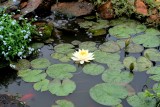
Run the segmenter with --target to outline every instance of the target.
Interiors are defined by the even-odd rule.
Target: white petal
[[[83,64],[85,62],[82,60],[81,59],[80,64]]]

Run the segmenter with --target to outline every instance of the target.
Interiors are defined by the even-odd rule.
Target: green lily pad
[[[127,102],[133,107],[155,107],[156,105],[156,99],[155,99],[151,97],[146,97],[144,92],[140,92],[136,95],[134,95],[127,98]]]
[[[121,18],[115,19],[110,21],[110,25],[113,26],[120,25],[125,23],[129,20],[128,19],[124,17],[119,17]]]
[[[128,46],[127,47],[125,50],[126,52],[133,53],[139,53],[143,51],[144,49],[144,47],[138,44],[131,44]]]
[[[57,53],[52,53],[51,56],[53,59],[57,59],[62,62],[67,62],[71,61],[71,56],[69,56],[65,54]],[[70,54],[69,52],[68,54]],[[72,53],[71,52],[71,54],[72,54]]]
[[[85,73],[91,75],[98,75],[102,73],[105,69],[102,65],[94,64],[88,64],[84,66],[83,71]]]
[[[81,28],[86,28],[84,29],[89,28],[92,26],[93,26],[94,22],[95,23],[97,22],[89,21],[83,21],[85,22],[80,22],[78,23]]]
[[[160,93],[160,84],[158,83],[157,83],[153,85],[153,91],[156,93]]]
[[[153,61],[160,61],[160,53],[157,49],[151,48],[152,49],[148,49],[144,51],[144,56],[150,60]]]
[[[63,80],[65,78],[70,78],[74,75],[71,74],[71,72],[75,72],[76,71],[76,67],[72,65],[68,64],[56,64],[49,66],[46,72],[48,75],[49,76],[53,78],[55,78]]]
[[[123,99],[127,97],[128,93],[126,89],[122,86],[108,83],[100,83],[102,84],[98,84],[91,88],[89,92],[92,99],[98,103],[106,106],[112,106],[120,104],[122,102],[121,99]]]
[[[83,49],[91,51],[93,51],[97,50],[96,43],[91,41],[85,41],[87,42],[83,42],[79,44],[79,49]]]
[[[58,53],[66,54],[70,52],[74,52],[74,49],[71,49],[75,47],[71,44],[65,43],[63,43],[63,44],[59,44],[54,47],[54,50]]]
[[[105,82],[117,84],[126,84],[132,81],[133,79],[133,74],[132,74],[128,71],[113,70],[106,70],[102,75],[102,80]]]
[[[23,77],[22,79],[26,82],[37,82],[42,80],[46,78],[47,76],[47,74],[46,73],[42,73],[40,74],[28,76]]]
[[[120,46],[115,42],[113,41],[110,41],[106,42],[99,46],[99,49],[105,52],[116,52],[120,50]]]
[[[138,71],[145,71],[152,67],[152,62],[146,58],[144,57],[140,57],[137,59],[137,63]]]
[[[14,69],[19,70],[25,70],[30,68],[31,66],[31,65],[29,61],[25,59],[21,59],[16,63],[15,67],[17,67]]]
[[[49,80],[45,79],[43,80],[38,82],[33,85],[33,87],[35,90],[43,92],[43,91],[47,91],[48,89]]]
[[[59,53],[52,53],[51,56],[53,59],[59,59],[65,56],[63,55],[65,54]]]
[[[78,45],[82,42],[81,41],[75,40],[71,42],[73,45]]]
[[[42,68],[47,68],[47,67],[51,65],[49,64],[51,64],[49,60],[45,58],[39,58],[31,61],[31,65],[33,68],[44,69]]]
[[[160,44],[160,39],[157,35],[160,33],[157,33],[157,30],[149,29],[147,29],[145,33],[145,34],[140,35],[135,37],[132,39],[134,43],[139,44],[143,44],[144,47],[158,47]]]
[[[118,38],[129,38],[131,34],[135,34],[135,33],[134,29],[131,28],[125,25],[118,25],[114,27],[109,29],[109,34]]]
[[[120,59],[120,55],[117,53],[108,53],[101,51],[98,50],[94,52],[95,61],[100,63],[107,64],[114,61],[118,61]]]
[[[92,33],[93,36],[98,36],[106,34],[106,29],[99,29],[95,30],[93,29],[89,29],[88,32]]]
[[[156,67],[151,67],[151,68],[147,70],[147,74],[152,74],[149,78],[155,81],[160,81],[160,66],[154,66]]]
[[[26,82],[37,82],[46,78],[47,74],[45,73],[41,73],[44,71],[42,70],[34,70],[28,69],[26,70],[22,70],[18,71],[18,76],[22,77],[22,79]]]
[[[66,96],[73,92],[76,88],[76,86],[75,82],[66,78],[67,79],[62,80],[62,81],[58,79],[54,79],[49,85],[49,91],[53,94],[57,95],[58,96]]]
[[[58,100],[56,101],[56,105],[52,105],[52,107],[75,107],[73,103],[70,101],[64,99],[62,100]]]
[[[136,63],[136,58],[132,56],[128,57],[126,57],[123,61],[124,66],[129,69],[130,69],[131,65],[132,63],[134,67],[133,71],[137,71],[138,70],[137,61]]]
[[[121,61],[111,61],[107,63],[107,66],[110,68],[108,69],[116,70],[120,70],[124,68],[124,66]]]
[[[122,50],[125,46],[125,40],[127,39],[122,39],[120,40],[115,41],[117,42],[117,43],[120,47]]]

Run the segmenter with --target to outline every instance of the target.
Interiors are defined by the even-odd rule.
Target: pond
[[[73,76],[71,80],[75,82],[76,88],[72,93],[66,96],[57,96],[50,93],[52,92],[46,91],[42,92],[34,90],[33,86],[34,83],[25,82],[22,78],[17,76],[17,72],[9,67],[4,68],[0,69],[0,94],[7,94],[12,95],[19,96],[21,100],[31,107],[50,107],[54,104],[56,100],[66,99],[74,103],[75,107],[112,107],[97,103],[93,100],[94,94],[91,99],[89,92],[91,88],[98,84],[103,83],[107,81],[111,82],[113,81],[116,83],[120,82],[120,84],[124,85],[129,87],[129,93],[133,95],[134,93],[143,92],[145,89],[150,88],[159,80],[149,79],[152,74],[146,73],[147,70],[153,66],[157,66],[160,65],[160,60],[154,61],[153,55],[148,52],[148,54],[142,58],[146,58],[143,60],[139,60],[141,61],[135,65],[133,60],[125,62],[124,59],[127,57],[133,56],[137,60],[140,56],[144,56],[144,53],[147,49],[152,48],[157,49],[157,52],[159,52],[159,47],[160,41],[157,47],[153,45],[157,45],[155,40],[155,44],[150,43],[149,41],[154,42],[155,39],[153,39],[148,36],[149,40],[144,41],[144,43],[138,43],[139,41],[137,39],[143,39],[147,36],[143,37],[141,35],[147,34],[147,28],[143,32],[143,29],[137,27],[136,31],[137,31],[135,35],[132,35],[134,31],[133,30],[134,25],[127,24],[125,25],[115,25],[106,29],[106,34],[99,36],[94,36],[86,34],[86,30],[78,28],[77,26],[78,32],[73,32],[63,31],[59,37],[54,37],[54,43],[44,45],[40,50],[39,55],[35,58],[45,58],[49,60],[53,64],[68,64],[72,65],[76,68],[76,72],[72,72]],[[88,49],[95,54],[95,60],[91,61],[91,63],[82,65],[75,63],[71,60],[65,61],[61,61],[55,58],[51,57],[51,54],[55,53],[56,49],[54,47],[60,44],[67,43],[71,44],[76,40],[82,42],[78,44],[86,44],[82,46],[81,49]],[[104,67],[105,71],[106,72],[110,72],[114,71],[121,75],[119,71],[121,69],[123,72],[127,72],[126,75],[131,75],[131,77],[122,77],[111,74],[100,73],[97,75],[90,74],[92,75],[87,74],[83,71],[83,67],[91,64],[97,64]],[[134,44],[142,44],[137,46],[139,47],[134,46],[127,50],[129,52],[126,52],[125,45],[126,45],[126,41],[131,39],[125,39],[128,38],[132,38],[140,36],[142,37],[136,39],[134,43],[130,43],[127,45]],[[104,56],[100,57],[101,55],[96,54],[96,50],[99,48],[101,50],[102,54],[106,53],[111,57],[105,58]],[[126,98],[128,95],[123,98],[122,103],[124,107],[131,107],[126,100]],[[113,46],[117,45],[117,40],[123,40],[122,47],[119,46],[118,50]],[[148,30],[154,36],[160,35],[159,31]],[[81,45],[75,45],[72,49],[78,50]],[[131,63],[134,66],[131,71]],[[51,76],[46,79],[52,80]],[[110,35],[116,35],[120,36],[120,37],[112,36]],[[139,64],[141,68],[136,68]],[[125,32],[128,27],[130,29]],[[117,59],[117,55],[121,57]],[[34,60],[31,57],[30,61]],[[113,40],[116,42],[112,44]],[[131,21],[132,24],[135,21]],[[155,32],[158,35],[154,35]],[[121,37],[122,35],[127,37]],[[86,41],[90,41],[87,44]],[[95,43],[95,45],[89,46]],[[63,50],[65,46],[63,46],[62,49]],[[96,48],[93,51],[92,48]],[[113,79],[112,76],[116,76]],[[111,77],[110,80],[107,78]],[[147,56],[149,56],[149,61]],[[105,61],[107,62],[103,61],[103,57]],[[110,75],[106,77],[105,75]],[[148,87],[143,87],[146,85]],[[106,43],[110,42],[110,44]],[[101,96],[96,95],[99,97]],[[128,32],[128,34],[125,33]],[[62,69],[64,68],[59,68]]]

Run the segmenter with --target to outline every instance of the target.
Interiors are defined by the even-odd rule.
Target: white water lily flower
[[[83,64],[85,62],[91,62],[89,61],[95,59],[92,57],[94,57],[93,53],[89,53],[89,51],[87,50],[82,49],[82,51],[80,48],[79,50],[73,53],[73,57],[70,58],[75,61],[81,63],[79,64]]]

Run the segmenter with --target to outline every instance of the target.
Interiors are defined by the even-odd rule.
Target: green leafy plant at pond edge
[[[17,57],[22,58],[26,58],[27,55],[32,53],[35,50],[29,46],[31,41],[31,34],[34,32],[35,28],[35,27],[30,24],[32,23],[27,22],[27,20],[23,18],[20,19],[20,21],[12,18],[12,15],[8,14],[4,12],[1,12],[0,15],[0,53],[0,58],[5,58],[7,60],[12,60]]]

